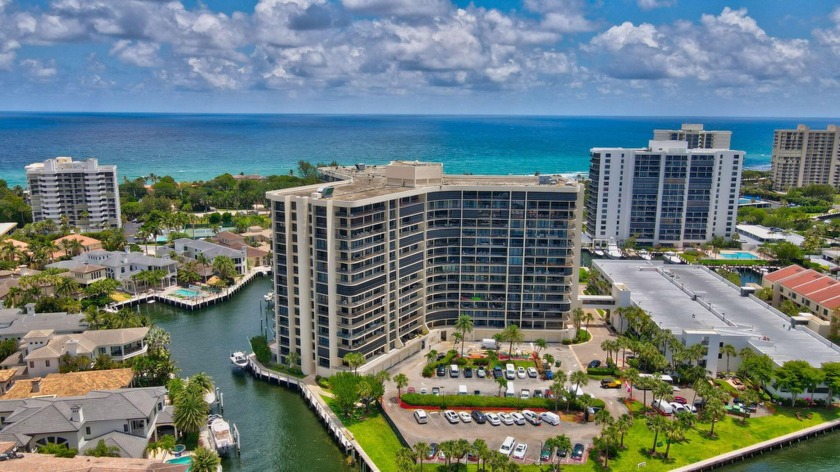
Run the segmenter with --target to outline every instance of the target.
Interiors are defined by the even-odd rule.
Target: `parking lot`
[[[397,392],[393,382],[387,382],[384,407],[406,440],[411,444],[421,441],[429,443],[450,440],[464,439],[471,442],[479,438],[484,439],[491,450],[497,450],[507,436],[514,437],[517,443],[527,443],[525,458],[520,463],[538,463],[542,443],[547,439],[562,434],[568,435],[573,445],[581,442],[588,449],[601,428],[592,423],[582,423],[579,414],[561,415],[561,423],[556,426],[545,423],[535,426],[530,424],[493,426],[489,423],[478,424],[473,420],[468,423],[460,422],[453,424],[446,420],[439,410],[427,410],[428,420],[427,424],[418,424],[413,415],[413,410],[401,408],[397,402]],[[462,371],[457,378],[450,377],[449,368],[443,377],[422,378],[421,372],[426,363],[425,354],[429,351],[423,351],[413,356],[388,371],[393,376],[399,373],[405,374],[409,379],[408,387],[413,388],[419,394],[424,387],[429,394],[435,386],[445,395],[458,395],[460,385],[465,385],[469,396],[478,391],[480,395],[499,396],[499,388],[490,369],[486,378],[478,378],[474,369],[472,378],[465,378]],[[547,351],[560,361],[562,370],[578,370],[579,366],[574,354],[567,346],[551,345]],[[507,381],[513,384],[518,398],[522,389],[527,389],[532,397],[535,389],[546,390],[552,382],[526,376]],[[443,353],[452,348],[451,343],[442,343],[429,347]],[[479,342],[467,342],[468,349],[480,350]],[[524,343],[520,348],[529,352],[532,348]],[[586,389],[600,390],[594,383]],[[571,458],[567,457],[563,461],[571,464]],[[487,413],[495,410],[481,410]]]

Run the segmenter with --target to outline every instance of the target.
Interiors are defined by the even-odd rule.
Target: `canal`
[[[141,305],[141,311],[150,316],[155,323],[171,333],[172,339],[171,352],[182,377],[203,371],[209,374],[224,394],[224,417],[238,426],[242,440],[242,457],[226,459],[222,463],[225,471],[299,471],[304,470],[316,472],[349,471],[354,469],[345,465],[344,456],[297,393],[278,386],[255,380],[247,374],[232,371],[228,355],[235,350],[249,351],[248,339],[260,333],[262,312],[260,303],[264,294],[271,290],[271,278],[257,278],[227,302],[197,311],[186,311],[160,303]]]

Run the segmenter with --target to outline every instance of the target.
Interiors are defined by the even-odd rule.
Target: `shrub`
[[[537,408],[549,410],[554,410],[555,403],[554,399],[534,398],[523,400],[518,398],[474,395],[445,395],[441,396],[428,394],[407,394],[402,395],[402,401],[408,405],[442,409],[451,408],[485,408],[490,409],[497,408],[532,409]],[[603,408],[605,405],[603,401],[595,398],[593,406]],[[581,411],[580,407],[575,400],[572,404],[572,410]],[[566,404],[565,400],[561,399],[559,403],[560,409],[564,409]]]
[[[265,336],[256,336],[251,339],[251,346],[256,357],[259,362],[265,365],[271,362],[272,354]]]
[[[463,366],[467,364],[468,362],[469,361],[465,358],[459,357],[452,360],[452,363],[459,366]]]
[[[587,368],[587,375],[602,376],[611,376],[616,377],[620,376],[620,370],[615,367],[600,367],[596,368]]]
[[[435,366],[431,364],[424,366],[422,370],[422,376],[426,378],[430,378],[434,376],[435,374]]]
[[[489,364],[489,359],[487,358],[480,358],[476,359],[472,359],[472,364],[475,366],[488,366]]]

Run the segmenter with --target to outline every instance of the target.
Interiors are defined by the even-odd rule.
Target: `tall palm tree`
[[[512,358],[512,349],[514,344],[518,344],[524,341],[524,335],[517,324],[510,324],[503,330],[504,339],[509,342],[509,354]]]
[[[73,279],[69,277],[60,276],[54,285],[54,289],[56,296],[61,297],[71,297],[79,293],[80,289],[79,284]]]
[[[576,307],[572,312],[572,319],[575,330],[575,337],[577,337],[577,334],[580,329],[583,322],[585,318],[585,311],[580,307]]]
[[[409,382],[408,378],[405,374],[401,373],[394,376],[393,380],[398,388],[398,398],[402,397],[401,396],[401,389],[407,386]]]
[[[534,342],[535,347],[536,349],[538,359],[542,350],[547,349],[547,344],[546,340],[542,338],[537,338]]]
[[[616,421],[616,427],[617,431],[620,435],[620,447],[624,449],[624,439],[625,435],[629,432],[633,425],[634,420],[632,415],[625,413]]]
[[[577,391],[581,387],[587,385],[589,381],[588,375],[583,371],[579,370],[574,372],[570,375],[569,380],[574,386],[574,391]]]
[[[551,388],[551,392],[553,393],[555,402],[555,410],[559,409],[559,402],[562,396],[564,396],[565,390],[565,384],[567,380],[567,375],[564,371],[559,371],[555,374]]]
[[[507,387],[508,383],[507,379],[505,377],[501,376],[495,379],[496,382],[499,386],[499,391],[498,396],[502,397],[501,396],[501,393],[502,389]]]
[[[659,434],[665,430],[668,426],[670,422],[661,415],[657,414],[651,416],[646,419],[646,424],[647,428],[655,434],[652,446],[650,450],[651,453],[655,453]]]
[[[427,364],[431,364],[434,360],[436,360],[438,353],[439,352],[433,349],[432,349],[425,355],[426,361],[427,359]]]
[[[414,451],[419,459],[420,465],[420,472],[422,472],[423,468],[423,463],[424,459],[428,456],[431,451],[429,444],[421,441],[414,445]]]
[[[204,398],[202,393],[188,390],[178,396],[178,400],[174,406],[173,419],[178,430],[187,433],[197,432],[200,428],[206,424],[208,415],[208,405]]]
[[[228,280],[233,280],[237,273],[236,267],[234,261],[229,257],[220,255],[215,257],[213,260],[212,265],[213,270],[223,279]]]
[[[482,470],[486,461],[490,456],[490,450],[485,440],[480,438],[473,441],[472,448],[472,452],[481,462]]]
[[[366,363],[366,359],[364,355],[360,353],[356,352],[350,352],[344,356],[343,360],[354,372],[358,376],[357,371],[358,368]]]
[[[191,472],[215,472],[218,470],[220,463],[220,459],[216,451],[209,450],[203,447],[198,447],[193,453],[190,468]]]
[[[462,343],[461,348],[461,357],[463,357],[464,344],[465,337],[467,333],[471,333],[474,328],[474,324],[473,320],[470,316],[465,314],[461,314],[456,321],[455,325],[455,329],[461,334],[461,339]]]
[[[730,358],[738,355],[737,349],[733,345],[729,344],[725,344],[720,351],[726,358],[726,367],[727,375],[730,371]]]

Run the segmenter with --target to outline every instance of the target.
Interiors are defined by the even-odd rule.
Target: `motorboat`
[[[622,259],[623,255],[617,244],[614,239],[611,238],[608,243],[607,248],[607,257],[611,259]]]
[[[640,258],[648,261],[652,260],[652,257],[648,250],[640,249],[637,253]]]
[[[240,369],[245,369],[248,365],[248,357],[241,351],[231,352],[230,358],[232,365]]]
[[[212,446],[217,452],[219,456],[226,457],[230,456],[233,451],[238,450],[237,444],[238,442],[238,431],[235,425],[232,426],[219,415],[210,415],[208,419],[209,439]]]
[[[274,298],[274,291],[270,291],[264,295],[264,300],[267,302],[273,302]]]
[[[682,264],[682,261],[676,253],[670,251],[663,253],[663,259],[664,259],[666,263],[677,264]]]
[[[605,254],[603,250],[601,249],[595,249],[593,252],[595,256],[601,257],[605,257]]]

